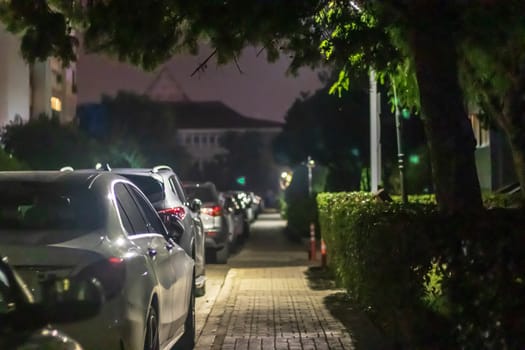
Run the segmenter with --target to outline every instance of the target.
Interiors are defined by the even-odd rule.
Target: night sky
[[[213,59],[209,62],[206,71],[190,77],[191,73],[210,53],[210,49],[202,49],[198,56],[178,55],[166,63],[174,77],[190,99],[195,101],[206,100],[219,100],[241,113],[250,117],[282,121],[287,110],[302,91],[313,91],[321,86],[317,73],[309,69],[302,69],[298,77],[286,76],[286,71],[288,67],[288,61],[286,57],[273,64],[267,63],[264,54],[257,57],[257,49],[248,47],[238,61],[243,72],[242,75],[233,63],[218,67]],[[155,76],[151,71],[147,73],[131,65],[120,63],[109,58],[97,55],[86,55],[81,53],[77,67],[79,94],[79,103],[90,102],[98,102],[102,94],[114,95],[118,90],[125,90],[143,93]]]

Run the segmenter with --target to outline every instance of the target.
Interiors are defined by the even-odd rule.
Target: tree
[[[312,95],[307,94],[296,100],[287,113],[283,130],[276,140],[274,147],[275,158],[283,164],[293,167],[302,162],[310,155],[321,165],[325,166],[329,169],[326,187],[326,191],[351,191],[360,189],[362,177],[367,175],[366,168],[369,168],[369,120],[368,105],[369,101],[368,80],[356,81],[349,87],[349,91],[340,97],[328,93],[334,79],[328,79],[325,87],[317,91]],[[381,101],[381,141],[384,185],[388,192],[398,192],[400,186],[390,186],[390,174],[398,174],[397,161],[397,150],[394,115],[384,97]],[[416,114],[402,119],[404,131],[403,140],[405,154],[424,153],[420,148],[424,147],[426,142],[421,120]],[[424,166],[413,167],[411,163],[405,165],[408,171],[414,175],[412,180],[418,179]],[[425,186],[412,186],[415,181],[409,182],[411,193],[417,193],[426,186],[430,192],[432,188],[428,183],[427,176]],[[387,91],[385,86],[380,86],[380,92],[385,96]]]
[[[220,189],[225,190],[237,189],[238,190],[248,190],[263,194],[270,190],[276,192],[278,184],[279,172],[268,146],[269,140],[265,140],[261,133],[254,131],[249,131],[245,132],[230,132],[225,134],[220,140],[220,145],[227,151],[224,155],[216,156],[213,162],[205,165],[202,177],[207,180],[212,180]],[[240,184],[237,180],[241,178],[245,178],[245,184]]]
[[[119,145],[121,155],[129,158],[136,154],[142,166],[154,166],[160,164],[170,165],[181,176],[188,175],[184,171],[190,167],[190,157],[186,150],[177,142],[176,111],[169,103],[161,103],[151,100],[147,97],[125,92],[121,92],[115,97],[104,96],[102,100],[103,111],[107,120],[107,129],[100,141],[108,147]]]
[[[287,112],[283,130],[276,139],[274,145],[274,156],[279,162],[292,167],[302,163],[310,156],[320,165],[325,165],[329,169],[326,191],[358,190],[363,166],[368,166],[369,160],[369,135],[368,96],[366,85],[362,84],[355,84],[351,90],[341,98],[328,94],[329,85],[317,91],[312,95],[297,99]]]
[[[70,166],[77,168],[93,167],[95,163],[96,155],[95,145],[84,135],[79,132],[73,124],[61,125],[58,118],[49,118],[43,114],[37,118],[25,123],[12,123],[7,125],[2,131],[1,137],[5,150],[21,161],[27,164],[30,169],[45,170],[57,170],[65,166]]]
[[[190,2],[181,0],[147,1],[118,0],[75,2],[60,0],[29,2],[21,0],[12,0],[0,3],[0,17],[11,31],[23,33],[25,41],[35,44],[35,36],[39,39],[36,51],[29,45],[22,46],[28,58],[40,57],[46,54],[56,54],[70,60],[72,42],[68,26],[77,26],[83,30],[87,50],[110,53],[120,59],[151,68],[160,63],[179,50],[186,49],[196,53],[199,41],[204,35],[220,63],[235,60],[244,47],[251,45],[262,47],[270,61],[275,59],[282,53],[292,55],[291,71],[303,65],[317,66],[323,62],[319,47],[330,61],[342,62],[344,67],[335,90],[348,86],[350,77],[374,67],[383,79],[392,76],[394,81],[406,81],[412,79],[404,73],[413,71],[419,94],[414,104],[420,104],[430,151],[437,199],[441,209],[447,212],[459,212],[480,209],[482,205],[474,158],[475,140],[468,120],[458,76],[458,51],[462,16],[473,2],[432,0],[350,1],[328,0],[248,1],[243,0]],[[50,35],[43,35],[48,21],[58,21]]]

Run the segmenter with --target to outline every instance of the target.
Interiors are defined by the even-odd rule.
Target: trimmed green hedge
[[[512,349],[525,343],[525,303],[519,295],[525,295],[525,222],[523,212],[499,209],[486,211],[475,216],[442,216],[434,204],[413,203],[405,205],[396,201],[388,203],[377,202],[370,193],[324,193],[317,196],[321,233],[327,244],[329,263],[339,281],[356,303],[370,314],[387,336],[403,348],[457,348],[472,349],[491,348]]]

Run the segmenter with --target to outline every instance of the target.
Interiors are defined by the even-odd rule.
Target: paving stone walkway
[[[249,241],[239,254],[231,258],[229,264],[232,268],[228,272],[221,289],[199,334],[196,349],[209,350],[303,350],[354,349],[352,338],[339,321],[333,318],[322,302],[324,298],[335,290],[314,290],[310,288],[305,274],[309,265],[307,252],[304,246],[290,244],[283,235],[284,222],[275,215],[267,215],[261,217],[252,227],[253,233]]]

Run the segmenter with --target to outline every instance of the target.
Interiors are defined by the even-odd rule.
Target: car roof
[[[111,180],[117,178],[125,179],[116,174],[106,173],[95,170],[60,171],[36,170],[38,171],[0,171],[0,182],[9,181],[22,181],[33,182],[56,183],[64,183],[73,186],[90,186],[95,180],[100,179],[103,181],[103,179]]]
[[[111,168],[110,172],[111,171],[124,173],[155,173],[159,174],[163,172],[174,173],[174,170],[170,167],[166,165],[161,165],[150,168]]]
[[[183,181],[182,184],[184,186],[188,186],[203,187],[210,186],[215,187],[214,183],[209,181],[203,182],[199,182]]]

